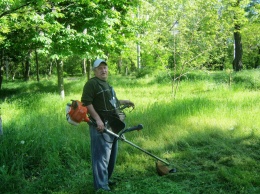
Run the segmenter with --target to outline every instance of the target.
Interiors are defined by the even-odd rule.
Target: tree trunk
[[[243,50],[242,49],[242,44],[240,30],[240,25],[235,25],[234,40],[234,52],[233,69],[234,71],[238,71],[242,70],[243,66],[242,61]]]
[[[137,45],[137,65],[138,69],[141,69],[141,48],[139,42]]]
[[[91,70],[91,60],[88,60],[86,70],[87,68],[87,79],[89,80],[91,77],[91,72],[90,74]]]
[[[2,124],[1,113],[0,115],[0,135],[3,135],[3,131]]]
[[[52,70],[53,62],[51,61],[49,65],[48,76],[51,76],[52,74]]]
[[[86,68],[86,58],[83,59],[82,68],[82,73],[85,77],[87,71]]]
[[[137,41],[137,68],[140,69],[141,69],[141,48],[139,40],[140,39],[140,35],[138,32],[136,36],[137,36],[138,43]],[[140,9],[138,5],[137,10],[137,20],[141,19],[140,18]]]
[[[5,57],[5,66],[6,76],[6,80],[9,80],[9,61],[8,57]]]
[[[258,53],[257,58],[255,62],[255,68],[260,68],[260,46],[258,49]]]
[[[122,62],[122,58],[121,55],[118,61],[118,73],[121,74]]]
[[[58,78],[58,90],[62,99],[66,98],[65,97],[64,87],[63,72],[63,61],[61,60],[57,60],[57,72],[58,76],[57,74]]]
[[[38,54],[37,49],[35,49],[35,57],[36,67],[37,81],[39,82],[40,81],[39,74],[39,67]]]
[[[2,70],[4,62],[3,58],[4,56],[4,52],[3,49],[1,53],[0,64],[0,91],[2,88],[3,74]]]
[[[29,51],[25,60],[27,61],[25,61],[25,65],[24,80],[27,81],[28,81],[30,76],[29,73],[30,75],[30,55],[31,55],[30,51]]]
[[[2,72],[2,67],[0,65],[0,91],[2,88],[2,83],[3,79]]]
[[[234,22],[235,20],[234,27],[234,52],[233,69],[234,71],[238,71],[242,70],[243,66],[242,61],[242,57],[243,53],[242,46],[241,36],[240,29],[241,26],[239,21],[242,19],[239,16],[238,18],[239,14],[237,11],[234,16]],[[242,0],[236,0],[236,3],[234,4],[235,8],[239,8],[240,6],[240,1]]]

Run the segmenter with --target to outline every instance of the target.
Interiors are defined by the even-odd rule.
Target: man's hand
[[[96,127],[97,131],[99,131],[101,133],[104,131],[105,127],[103,121],[101,119],[97,119],[99,120],[96,120],[97,128]]]
[[[87,106],[88,111],[92,118],[94,118],[96,122],[97,126],[97,128],[96,128],[99,132],[103,132],[105,128],[104,124],[97,112],[95,110],[92,104],[91,104]]]

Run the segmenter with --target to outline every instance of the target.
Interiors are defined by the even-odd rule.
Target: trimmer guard
[[[175,173],[176,171],[176,169],[175,168],[171,169],[164,163],[158,160],[157,162],[156,160],[156,167],[157,173],[161,176],[167,175],[167,174],[171,173]]]

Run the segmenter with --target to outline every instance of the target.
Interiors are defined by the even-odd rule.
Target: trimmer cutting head
[[[170,169],[166,164],[158,160],[157,162],[156,160],[156,167],[157,173],[161,176],[162,176],[166,175],[170,173],[174,173],[177,172],[175,168]]]

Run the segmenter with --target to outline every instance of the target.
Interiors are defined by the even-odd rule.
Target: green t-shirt
[[[88,80],[88,81],[84,86],[82,95],[81,100],[85,106],[92,104],[98,114],[110,113],[115,112],[115,111],[119,106],[119,102],[113,89],[106,81],[98,79],[99,78],[95,77]]]

